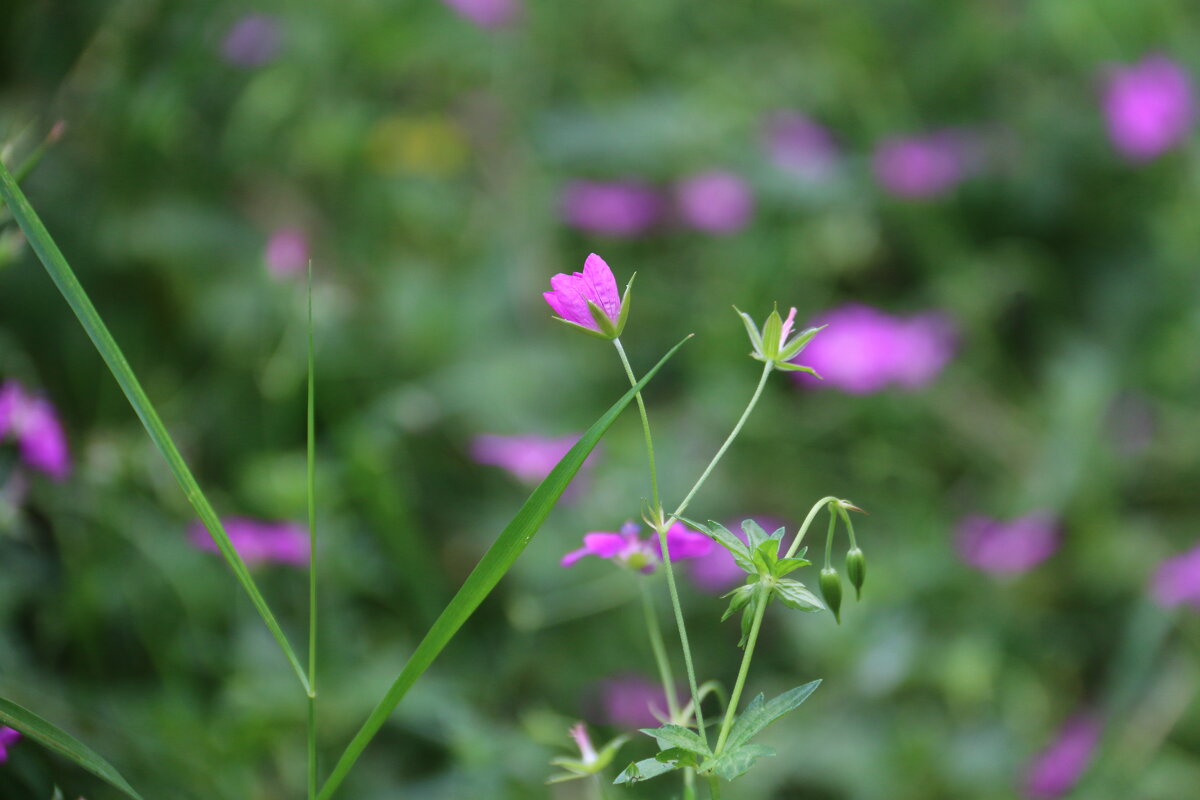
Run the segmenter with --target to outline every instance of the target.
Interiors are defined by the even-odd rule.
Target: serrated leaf
[[[0,698],[0,723],[17,730],[31,739],[63,756],[136,800],[143,799],[109,763],[77,739],[25,708],[6,699]]]
[[[791,579],[782,579],[777,582],[774,589],[775,594],[783,604],[796,610],[808,612],[817,612],[825,609],[826,605],[801,583]]]
[[[756,554],[761,554],[764,562],[768,568],[768,573],[773,572],[773,569],[778,560],[779,541],[772,538],[768,538],[760,544],[755,549]]]
[[[752,583],[741,586],[725,595],[733,597],[728,607],[721,618],[720,622],[723,622],[743,607],[753,598],[758,583]]]
[[[758,548],[761,543],[769,538],[763,528],[754,519],[747,519],[742,522],[741,526],[744,533],[746,534],[748,542],[747,547],[750,552]]]
[[[746,773],[756,762],[760,757],[771,757],[776,755],[774,748],[759,744],[748,744],[742,746],[726,750],[719,757],[704,765],[704,769],[715,773],[727,781],[731,781]]]
[[[693,528],[702,532],[730,552],[738,566],[749,574],[754,574],[755,570],[751,558],[749,548],[733,533],[719,523],[712,521],[707,525],[703,525],[683,517],[679,518]]]
[[[634,783],[651,779],[680,768],[674,764],[661,762],[654,758],[649,758],[631,764],[614,780],[614,784]]]
[[[758,694],[737,719],[730,732],[726,746],[732,749],[743,745],[769,725],[802,704],[816,689],[822,683],[819,679],[783,693],[768,702],[763,701],[763,694]]]
[[[775,530],[771,535],[770,533],[770,538],[778,542],[782,542],[782,540],[785,535],[786,531],[785,527],[781,526]]]
[[[781,578],[793,571],[797,569],[811,564],[811,562],[802,558],[785,558],[779,560],[776,564],[773,573],[775,577]]]
[[[680,748],[704,755],[709,755],[710,751],[704,739],[695,732],[687,728],[674,724],[667,724],[655,729],[641,729],[641,732],[656,739],[659,749]]]

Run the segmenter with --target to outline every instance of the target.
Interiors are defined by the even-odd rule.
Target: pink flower
[[[1035,512],[1007,522],[976,515],[965,518],[958,525],[955,543],[960,556],[965,563],[977,569],[994,574],[1009,575],[1025,572],[1043,562],[1056,551],[1059,543],[1058,525],[1054,517],[1046,512]]]
[[[715,234],[732,234],[744,228],[749,221],[754,209],[754,198],[746,182],[736,174],[726,171],[711,171],[692,176],[680,182],[676,189],[676,199],[682,219],[688,225],[699,230]]]
[[[442,0],[443,3],[463,18],[482,28],[495,29],[504,27],[514,22],[519,17],[521,10],[519,0]]]
[[[277,277],[286,277],[305,273],[309,260],[309,243],[306,235],[302,230],[294,228],[284,228],[273,232],[266,246],[264,258],[269,271]]]
[[[307,528],[288,522],[269,522],[243,517],[231,517],[223,520],[225,529],[235,549],[246,564],[252,566],[265,563],[285,564],[295,566],[306,566],[310,559],[310,541]],[[198,521],[189,529],[189,540],[200,549],[218,553],[218,547],[206,528]]]
[[[658,537],[653,534],[647,539],[640,539],[638,524],[626,521],[619,532],[590,532],[583,537],[584,546],[563,556],[559,564],[564,567],[570,567],[585,556],[593,555],[645,573],[653,572],[662,559],[662,553]],[[677,522],[667,531],[666,538],[672,561],[698,558],[708,554],[713,548],[713,542],[703,534],[689,530],[681,523]]]
[[[540,483],[578,440],[580,434],[572,434],[559,437],[545,437],[533,435],[507,436],[492,434],[476,436],[471,445],[471,457],[478,463],[503,468],[524,484],[535,485]],[[584,463],[585,469],[595,456],[596,450]]]
[[[954,349],[953,327],[943,314],[932,312],[905,318],[893,316],[869,306],[850,304],[830,312],[812,324],[828,326],[808,344],[802,356],[805,364],[813,368],[824,380],[800,372],[792,373],[799,382],[807,386],[834,388],[853,394],[867,394],[881,391],[893,385],[916,390],[932,381],[950,360]]]
[[[222,53],[226,61],[233,65],[248,68],[258,67],[270,62],[276,56],[282,40],[279,22],[275,17],[264,14],[251,14],[241,18],[229,29],[222,43]]]
[[[1200,610],[1200,545],[1181,554],[1163,561],[1156,570],[1152,580],[1151,593],[1157,603],[1166,608],[1172,608],[1182,605],[1187,605],[1196,610]]]
[[[888,138],[879,143],[873,155],[872,164],[876,178],[882,186],[892,194],[905,199],[929,199],[946,194],[965,177],[969,155],[966,141],[960,134],[950,131],[942,131],[921,136]]]
[[[575,742],[580,751],[580,759],[585,765],[589,765],[597,761],[598,756],[588,734],[586,726],[582,721],[569,728],[569,734]]]
[[[1089,715],[1081,714],[1072,718],[1062,727],[1053,743],[1034,757],[1028,768],[1024,782],[1024,796],[1033,800],[1054,800],[1070,792],[1089,765],[1101,733],[1101,726],[1098,720]]]
[[[838,152],[836,144],[827,130],[807,117],[798,113],[785,111],[776,113],[767,120],[764,133],[764,146],[771,160],[777,165],[805,180],[812,182],[819,182],[830,178],[837,168]]]
[[[4,726],[0,726],[0,763],[4,763],[8,760],[9,754],[8,750],[14,744],[23,736],[20,732],[12,728]]]
[[[1146,57],[1138,63],[1113,69],[1106,78],[1102,101],[1110,139],[1116,148],[1130,161],[1141,162],[1153,159],[1181,142],[1193,129],[1196,113],[1193,85],[1190,76],[1179,64],[1164,56],[1155,55]]]
[[[624,237],[635,236],[647,230],[659,221],[664,211],[664,202],[657,192],[642,182],[628,180],[608,182],[574,181],[566,186],[561,197],[561,212],[564,220],[573,227],[593,233]]]
[[[609,724],[624,730],[633,730],[659,726],[661,718],[667,718],[669,706],[662,687],[636,674],[626,674],[605,680],[601,684],[601,699],[605,721]]]
[[[605,336],[614,337],[620,334],[625,319],[623,309],[628,296],[629,286],[624,299],[618,292],[617,285],[612,271],[601,257],[592,252],[585,261],[583,271],[570,274],[558,273],[551,278],[552,291],[543,293],[543,297],[561,319]],[[603,320],[597,321],[589,307],[589,303],[595,305],[608,320],[607,330],[602,330]]]
[[[0,385],[0,441],[11,435],[18,443],[22,459],[28,465],[43,472],[56,480],[64,480],[70,472],[69,453],[65,434],[52,405],[44,398],[26,393],[20,383],[14,380],[9,380]]]
[[[747,574],[737,565],[727,548],[714,546],[706,555],[695,559],[689,564],[688,574],[693,583],[702,591],[713,594],[721,594],[744,582]],[[772,518],[759,516],[753,518],[768,534],[783,526],[782,522]],[[747,536],[741,529],[741,519],[725,526],[744,542],[748,541]],[[674,559],[674,548],[671,553]]]

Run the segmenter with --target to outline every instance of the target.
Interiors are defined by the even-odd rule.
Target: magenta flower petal
[[[1110,139],[1115,147],[1130,161],[1143,162],[1153,159],[1182,142],[1194,128],[1196,114],[1195,94],[1192,79],[1183,67],[1165,56],[1155,55],[1144,58],[1138,63],[1114,69],[1107,78],[1102,101]]]
[[[613,181],[609,182],[573,181],[564,188],[560,203],[561,214],[565,222],[573,227],[592,233],[625,237],[635,236],[646,231],[656,224],[663,215],[664,203],[658,192],[640,181]]]
[[[754,199],[748,184],[740,177],[732,172],[717,170],[696,175],[681,181],[676,188],[676,198],[682,220],[690,227],[713,234],[731,234],[741,230],[747,225],[753,213]]]
[[[560,566],[565,567],[570,567],[586,556],[593,554],[589,547],[585,546],[567,553],[560,559]]]
[[[707,555],[713,550],[714,544],[712,540],[704,534],[690,530],[682,522],[675,522],[666,534],[667,542],[672,561],[686,560],[700,558]],[[661,559],[662,553],[660,541],[656,535],[653,539],[653,547],[657,556]]]
[[[23,737],[19,731],[10,727],[0,726],[0,764],[4,763],[8,760],[10,747]]]
[[[1044,512],[1035,512],[1007,522],[976,515],[968,517],[960,522],[956,534],[955,543],[960,556],[966,564],[982,571],[1002,575],[1018,574],[1029,570],[1046,560],[1057,550],[1059,542],[1058,526],[1054,516]]]
[[[557,437],[546,437],[534,435],[507,436],[492,434],[476,436],[471,445],[471,457],[479,463],[499,467],[507,471],[523,483],[536,484],[543,480],[578,440],[578,435],[574,434]],[[597,452],[593,451],[585,463],[585,467],[591,462]]]
[[[735,562],[731,554],[724,547],[713,544],[708,553],[698,556],[689,562],[688,577],[702,591],[713,594],[720,594],[744,582],[747,575]],[[782,527],[786,527],[785,523],[773,517],[756,516],[752,517],[768,534]],[[744,542],[748,540],[741,528],[741,519],[726,523],[726,528]],[[676,552],[673,541],[670,545],[673,560]]]
[[[57,480],[64,480],[70,472],[69,452],[65,433],[53,407],[46,399],[29,395],[18,382],[10,380],[0,386],[0,439],[10,436],[17,440],[22,459],[27,465],[44,473]]]
[[[612,271],[601,257],[593,253],[586,258],[583,272],[569,274],[559,273],[551,277],[552,292],[543,293],[543,297],[560,318],[595,331],[600,331],[600,327],[592,316],[588,303],[596,305],[615,325],[620,318],[622,302]]]
[[[291,523],[273,523],[245,517],[230,517],[223,520],[223,524],[233,546],[246,564],[252,566],[268,563],[302,566],[309,564],[310,552],[310,543],[307,529]],[[211,552],[219,552],[217,544],[203,524],[197,521],[189,528],[188,539],[199,549]]]
[[[630,731],[659,725],[658,716],[666,716],[669,707],[662,687],[638,675],[623,675],[603,681],[601,685],[601,697],[605,722],[618,728]]]
[[[1099,721],[1089,715],[1079,715],[1069,720],[1059,732],[1054,742],[1035,757],[1029,766],[1024,782],[1024,796],[1033,800],[1054,800],[1069,793],[1089,766],[1102,731]]]
[[[968,150],[964,139],[954,132],[942,131],[920,136],[888,138],[879,143],[872,157],[873,170],[877,180],[891,194],[904,199],[930,199],[946,194],[964,178],[968,165]]]
[[[621,307],[621,299],[613,273],[605,261],[598,254],[592,253],[586,258],[582,275],[586,285],[587,298],[597,305],[615,324],[618,319]]]
[[[586,533],[583,539],[585,548],[591,553],[601,558],[613,558],[624,551],[629,544],[628,538],[621,533],[601,532]]]
[[[1200,545],[1177,556],[1164,560],[1154,573],[1151,586],[1151,593],[1156,602],[1165,608],[1172,608],[1182,605],[1187,605],[1194,609],[1200,610]]]
[[[442,0],[443,3],[463,18],[482,28],[491,29],[501,28],[511,24],[519,18],[521,7],[518,0]]]

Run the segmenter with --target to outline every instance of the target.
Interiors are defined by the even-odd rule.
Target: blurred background
[[[298,647],[305,643],[304,266],[313,259],[317,346],[318,490],[323,617],[320,750],[327,771],[443,604],[550,465],[627,387],[612,348],[555,324],[540,292],[599,252],[622,283],[638,272],[625,344],[639,372],[687,333],[697,334],[647,390],[666,504],[682,498],[744,407],[759,372],[731,303],[762,320],[776,302],[828,327],[801,359],[826,375],[821,385],[780,373],[690,513],[732,524],[751,515],[794,528],[821,495],[846,496],[871,513],[855,522],[869,565],[865,595],[842,615],[769,612],[746,696],[825,679],[817,694],[761,738],[781,751],[728,789],[733,797],[814,800],[1191,797],[1200,778],[1197,646],[1200,391],[1200,156],[1195,133],[1200,7],[1180,0],[757,2],[474,0],[219,3],[152,0],[13,0],[0,9],[0,146],[9,168],[29,167],[23,186],[116,336]],[[204,534],[107,370],[5,210],[0,213],[0,691],[94,745],[148,798],[296,798],[304,792],[304,703],[276,646]],[[673,657],[677,652],[661,575],[641,578],[596,557],[558,566],[584,535],[637,519],[648,485],[639,424],[626,413],[518,563],[393,716],[340,793],[351,798],[585,798],[585,782],[545,786],[551,757],[571,754],[567,726],[584,719],[598,742],[653,721],[655,671],[638,604],[637,580],[651,580]],[[732,683],[740,655],[736,619],[720,624],[729,565],[715,556],[680,566],[683,598],[701,677]],[[109,799],[114,792],[26,739],[7,745],[0,797]],[[606,797],[674,798],[680,783],[665,777]],[[652,755],[654,742],[637,734],[615,765]]]

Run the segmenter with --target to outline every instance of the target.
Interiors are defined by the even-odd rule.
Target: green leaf
[[[752,561],[750,551],[746,544],[724,526],[714,521],[710,521],[709,525],[703,525],[683,517],[679,518],[693,528],[704,533],[730,552],[738,566],[750,574],[754,574],[755,570]]]
[[[680,748],[704,755],[709,755],[711,752],[706,742],[694,731],[675,724],[667,724],[655,729],[641,729],[641,732],[655,739],[660,749],[665,750],[669,748]]]
[[[754,551],[754,560],[755,564],[761,566],[766,575],[773,575],[778,559],[779,542],[772,538],[767,538],[758,545]]]
[[[676,764],[662,762],[654,758],[640,760],[631,764],[614,780],[614,784],[635,783],[643,780],[647,780],[680,768]]]
[[[758,585],[757,580],[756,582],[743,585],[723,596],[724,597],[732,596],[733,598],[720,620],[722,622],[745,606],[753,597]]]
[[[748,519],[743,521],[741,526],[748,539],[748,548],[751,552],[759,547],[761,543],[769,538],[763,528],[754,519]]]
[[[756,762],[761,757],[769,757],[777,755],[773,747],[757,744],[749,744],[726,750],[717,758],[702,766],[702,770],[714,772],[726,781],[731,781],[746,773]]]
[[[117,381],[189,501],[202,521],[291,665],[306,693],[311,692],[305,671],[290,643],[224,529],[222,522],[203,493],[121,350],[56,244],[6,167],[0,161],[0,196],[6,201],[32,248],[73,311]]]
[[[752,585],[756,591],[753,593],[752,598],[745,607],[741,621],[741,635],[737,646],[740,648],[744,647],[748,638],[752,625],[753,618],[757,610],[758,604],[764,601],[758,589],[761,584],[757,583]]]
[[[92,750],[69,734],[21,706],[0,697],[0,723],[18,730],[23,734],[65,757],[136,800],[143,799],[110,764]]]
[[[780,578],[801,567],[810,565],[811,562],[802,558],[785,558],[780,560],[775,564],[774,576]]]
[[[774,698],[770,702],[764,703],[764,696],[759,693],[738,718],[731,730],[726,745],[729,749],[735,749],[746,743],[770,724],[799,706],[814,692],[822,681],[816,680],[788,691]]]
[[[331,797],[363,751],[414,683],[426,670],[509,569],[531,540],[589,454],[619,415],[666,362],[688,339],[676,345],[634,386],[627,392],[587,430],[532,493],[518,512],[489,548],[419,644],[387,692],[372,711],[339,760],[317,796],[323,800]]]
[[[676,768],[685,767],[698,767],[702,760],[706,754],[698,753],[690,748],[678,747],[673,747],[662,751],[656,754],[655,759],[661,762],[673,764]]]
[[[819,599],[800,582],[790,579],[782,579],[775,584],[775,593],[784,605],[797,610],[808,612],[817,612],[825,609],[825,604]]]

